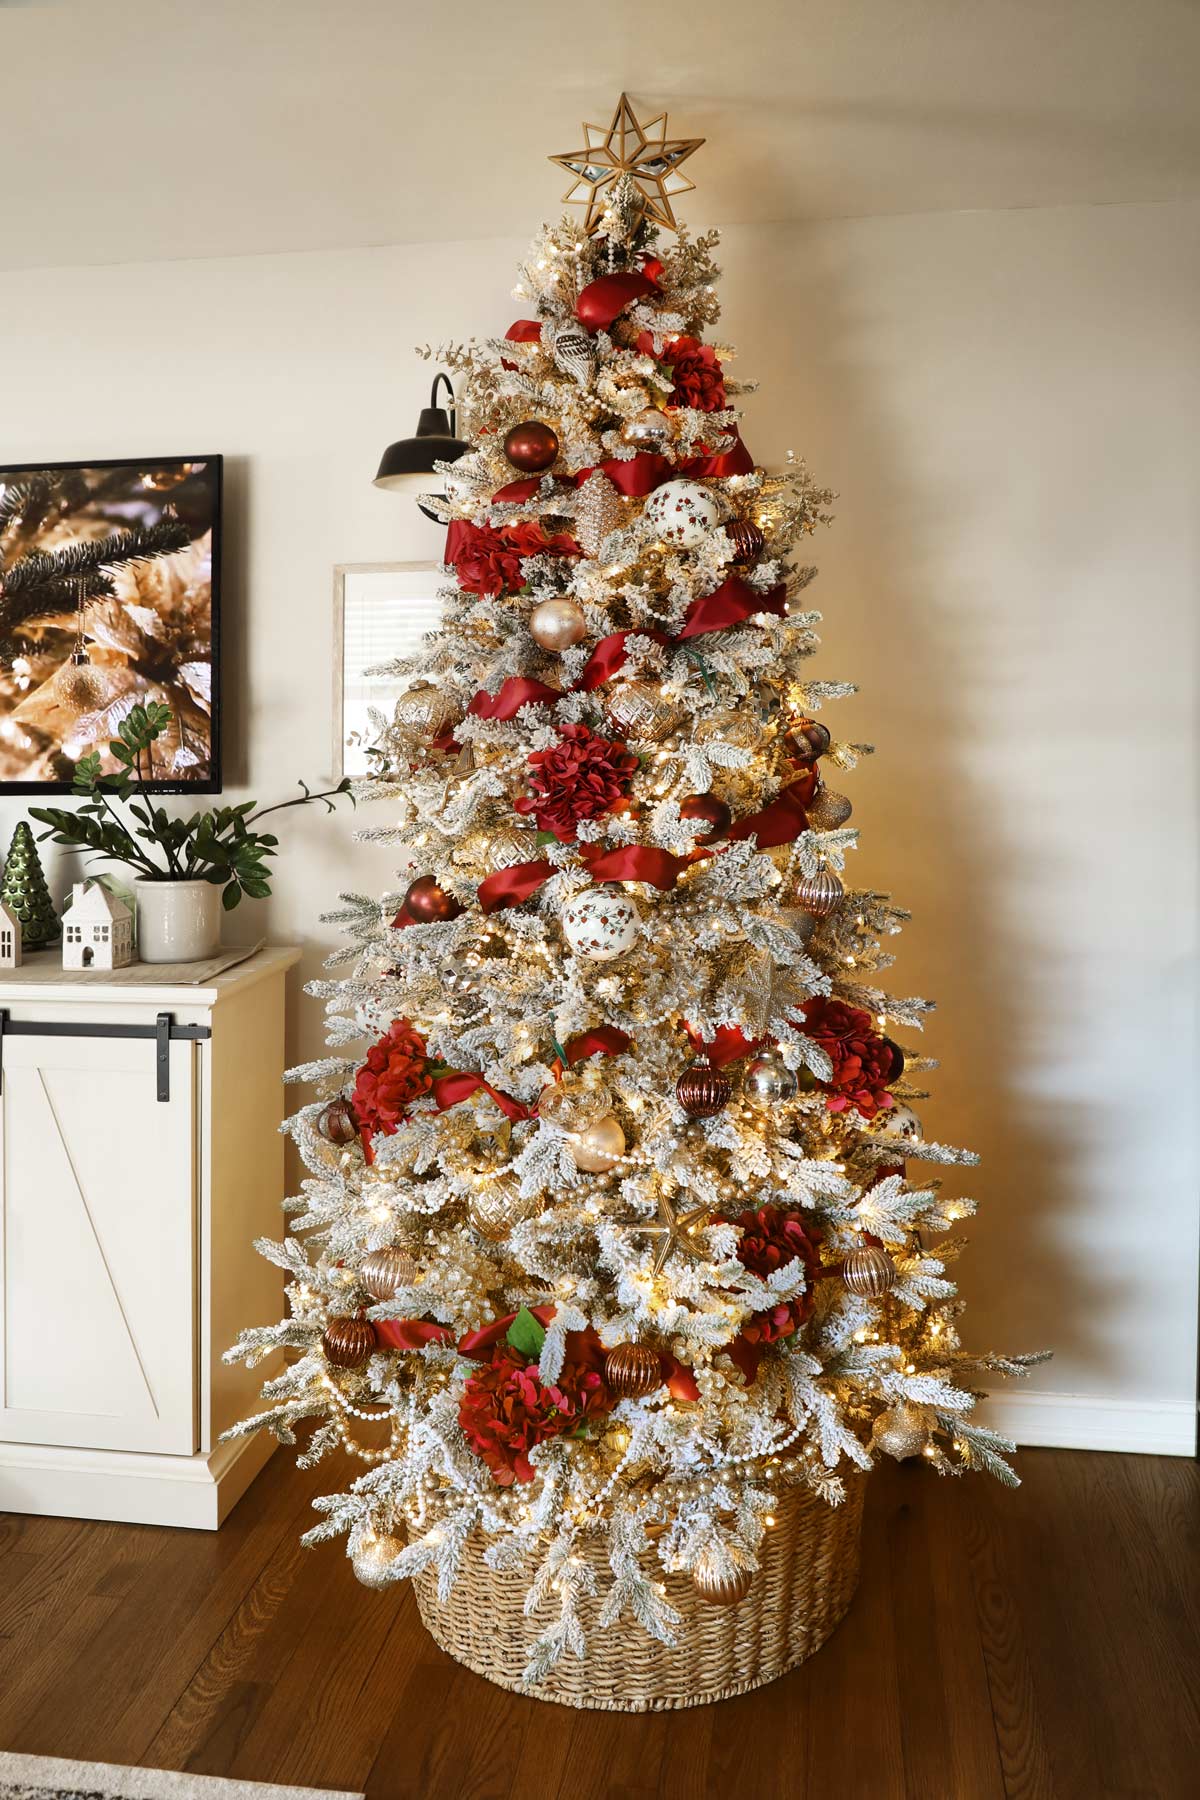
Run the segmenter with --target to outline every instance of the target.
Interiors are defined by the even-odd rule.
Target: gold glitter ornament
[[[451,727],[460,722],[461,715],[456,704],[447,694],[430,682],[424,680],[413,683],[395,704],[394,721],[397,729],[414,737],[437,738],[444,736]]]
[[[739,710],[724,708],[717,708],[701,716],[696,723],[693,737],[697,743],[719,741],[732,747],[749,749],[757,747],[761,733],[760,723],[751,709]]]
[[[844,1258],[842,1276],[846,1288],[861,1298],[879,1298],[893,1286],[896,1278],[896,1268],[890,1255],[883,1247],[867,1245],[852,1251]]]
[[[656,682],[636,679],[612,684],[605,702],[606,715],[612,727],[625,738],[661,741],[677,727],[682,717],[682,710],[676,702],[666,697]]]
[[[821,831],[829,831],[837,829],[844,825],[852,815],[852,804],[848,797],[822,787],[804,809],[810,829]]]
[[[602,472],[596,469],[587,479],[580,490],[574,513],[575,536],[581,547],[590,558],[597,556],[606,538],[623,523],[624,511],[619,492],[614,483]]]
[[[579,642],[588,634],[584,610],[577,601],[567,596],[555,596],[540,602],[531,612],[528,624],[530,635],[541,648],[557,655]]]
[[[372,1588],[384,1588],[392,1583],[391,1568],[406,1547],[403,1538],[390,1534],[383,1534],[371,1538],[354,1551],[352,1558],[352,1565],[356,1578],[363,1584]]]
[[[641,1398],[653,1392],[662,1385],[661,1359],[658,1352],[648,1345],[626,1341],[607,1353],[604,1374],[606,1384],[612,1392],[621,1398]]]
[[[468,1208],[471,1223],[480,1234],[490,1241],[497,1242],[507,1237],[514,1227],[542,1210],[538,1197],[523,1198],[520,1193],[520,1179],[510,1168],[484,1172],[484,1179],[472,1194]]]
[[[626,1149],[626,1141],[622,1128],[615,1116],[609,1114],[590,1125],[580,1135],[578,1141],[571,1145],[571,1153],[578,1169],[590,1173],[603,1173],[614,1168]]]
[[[905,1401],[899,1401],[877,1417],[872,1428],[871,1447],[901,1461],[921,1453],[928,1441],[929,1433],[925,1414],[922,1408]]]
[[[375,1300],[382,1302],[393,1298],[397,1289],[412,1286],[419,1273],[418,1265],[407,1251],[397,1247],[387,1247],[372,1252],[364,1259],[359,1272],[360,1282]]]
[[[823,919],[831,915],[837,908],[844,895],[844,887],[838,876],[828,869],[819,869],[815,875],[802,878],[797,884],[791,902],[794,906],[818,919]]]
[[[707,1604],[718,1606],[731,1606],[743,1599],[749,1591],[753,1580],[752,1572],[739,1566],[730,1573],[714,1559],[700,1558],[692,1572],[692,1582],[699,1598]]]

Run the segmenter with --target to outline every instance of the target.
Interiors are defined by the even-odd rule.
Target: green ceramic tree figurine
[[[22,928],[22,941],[25,949],[37,949],[54,943],[61,936],[61,926],[50,895],[30,825],[23,819],[16,827],[8,849],[0,891],[0,898],[19,918]]]

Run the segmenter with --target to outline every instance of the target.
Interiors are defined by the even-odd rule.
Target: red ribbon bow
[[[589,283],[579,294],[575,309],[576,316],[588,331],[593,333],[608,328],[625,308],[636,300],[659,292],[658,282],[647,272],[629,269],[602,276]]]

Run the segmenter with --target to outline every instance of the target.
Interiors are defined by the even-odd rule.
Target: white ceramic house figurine
[[[0,901],[0,968],[11,968],[20,967],[22,960],[22,926],[19,918],[7,905]]]
[[[71,901],[62,914],[63,934],[62,965],[64,969],[113,969],[128,965],[133,959],[133,927],[130,909],[97,881],[90,880],[74,884]]]

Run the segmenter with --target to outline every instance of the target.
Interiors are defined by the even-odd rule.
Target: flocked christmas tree
[[[601,1623],[625,1614],[668,1642],[684,1625],[663,1592],[663,1571],[690,1576],[702,1598],[733,1600],[752,1582],[765,1529],[796,1488],[835,1506],[878,1455],[923,1455],[942,1474],[980,1467],[1011,1481],[1003,1440],[971,1421],[979,1374],[1028,1364],[962,1349],[945,1233],[973,1207],[907,1167],[971,1163],[969,1154],[926,1142],[911,1104],[928,1063],[909,1047],[929,1008],[877,985],[904,912],[844,878],[856,834],[837,783],[866,747],[837,741],[817,713],[852,689],[811,674],[819,614],[806,609],[804,548],[831,503],[799,462],[767,475],[741,441],[729,350],[706,336],[717,318],[715,234],[662,240],[688,141],[646,140],[622,102],[610,136],[578,158],[589,213],[542,232],[519,276],[525,315],[501,339],[441,353],[461,378],[461,414],[475,449],[445,471],[448,579],[442,628],[401,671],[410,684],[379,746],[383,772],[365,787],[389,817],[366,837],[391,845],[408,872],[383,900],[348,897],[344,972],[324,984],[334,1055],[293,1073],[324,1090],[290,1122],[308,1171],[289,1240],[260,1247],[288,1272],[289,1319],[246,1332],[231,1357],[293,1351],[257,1418],[290,1442],[300,1420],[317,1419],[304,1462],[346,1445],[369,1466],[345,1491],[324,1498],[313,1540],[344,1532],[359,1576],[378,1584],[437,1568],[444,1592],[471,1544],[497,1569],[522,1564],[544,1625],[525,1675],[536,1681],[580,1638],[579,1609],[593,1576],[578,1546],[604,1541],[613,1576]],[[366,1417],[388,1422],[386,1447],[355,1440]]]

